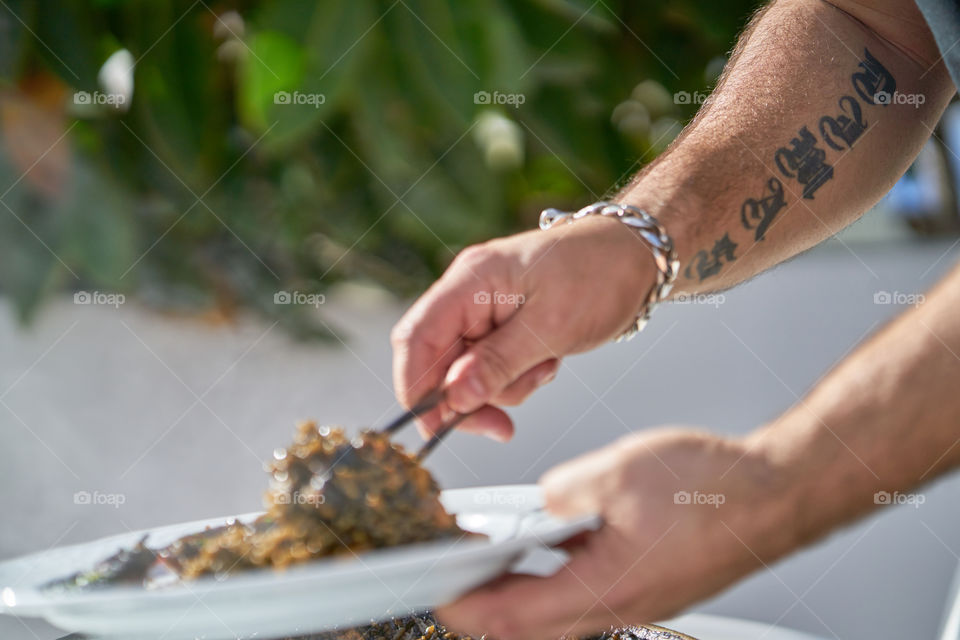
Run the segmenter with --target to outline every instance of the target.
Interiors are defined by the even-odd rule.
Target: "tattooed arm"
[[[756,17],[741,40],[716,90],[681,138],[622,192],[619,199],[643,207],[659,218],[673,234],[685,266],[677,289],[694,292],[731,286],[816,244],[855,220],[890,189],[916,156],[955,90],[915,3],[896,0],[864,2],[781,0]]]
[[[778,0],[751,22],[711,99],[677,141],[619,195],[618,200],[645,208],[663,223],[677,243],[682,267],[676,291],[695,292],[731,286],[815,244],[854,220],[888,190],[917,154],[954,91],[931,36],[913,3],[902,0],[834,0]],[[635,317],[656,275],[649,249],[628,227],[610,219],[584,219],[573,224],[515,235],[468,248],[402,318],[393,332],[395,389],[400,401],[408,406],[437,385],[445,384],[449,405],[462,413],[480,409],[461,426],[507,440],[514,429],[509,417],[495,405],[516,404],[554,375],[560,357],[594,348],[620,333]],[[428,433],[438,425],[440,410],[423,417],[422,425]]]

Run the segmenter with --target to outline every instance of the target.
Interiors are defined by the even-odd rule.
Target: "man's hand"
[[[508,415],[492,405],[517,405],[539,386],[552,379],[563,356],[590,349],[618,335],[632,322],[655,279],[655,266],[649,249],[631,229],[614,219],[586,219],[546,231],[532,231],[470,247],[457,256],[445,274],[408,311],[393,330],[395,388],[400,401],[408,407],[438,385],[444,384],[448,406],[429,413],[420,422],[426,433],[435,430],[444,411],[475,412],[462,426],[507,441],[514,430]]]
[[[666,429],[634,435],[551,470],[541,480],[550,510],[561,517],[598,512],[605,521],[601,529],[568,546],[570,561],[552,577],[507,576],[437,611],[442,622],[455,630],[502,640],[552,638],[589,633],[627,624],[656,621],[714,593],[793,546],[791,527],[785,526],[792,507],[784,473],[769,464],[759,448],[690,430]]]
[[[790,411],[742,439],[731,440],[690,430],[670,429],[636,434],[549,471],[541,480],[549,510],[563,517],[597,512],[605,520],[602,528],[568,547],[572,557],[564,569],[549,578],[507,576],[437,611],[441,620],[455,630],[502,640],[549,638],[590,633],[617,625],[649,622],[667,617],[735,582],[750,572],[890,501],[888,495],[908,491],[960,465],[957,426],[960,422],[960,395],[956,392],[960,375],[960,324],[955,320],[960,303],[960,270],[959,266],[920,302],[843,361]]]
[[[886,1],[866,10],[863,3],[836,0],[837,7],[818,0],[778,0],[749,26],[709,103],[675,143],[614,199],[645,209],[660,221],[671,235],[682,264],[676,290],[691,293],[729,287],[800,252],[850,223],[884,194],[914,159],[955,90],[914,3]],[[406,407],[443,382],[451,404],[420,421],[426,433],[435,430],[442,412],[480,410],[466,426],[506,440],[513,431],[509,418],[492,404],[516,404],[555,373],[560,357],[596,346],[627,328],[653,283],[654,267],[649,253],[636,236],[613,220],[584,220],[545,232],[530,232],[469,248],[399,323],[393,335],[395,392]],[[920,98],[912,104],[877,101],[880,90]]]

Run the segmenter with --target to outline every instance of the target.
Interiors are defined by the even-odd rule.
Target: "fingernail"
[[[551,382],[556,378],[557,373],[556,369],[552,369],[545,372],[541,374],[536,381],[537,386],[542,386]]]
[[[448,423],[456,417],[457,413],[444,402],[441,406],[441,421],[444,423]]]

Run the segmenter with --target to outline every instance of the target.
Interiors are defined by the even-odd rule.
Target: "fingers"
[[[488,257],[489,252],[481,244],[461,252],[444,275],[421,296],[396,325],[391,334],[391,342],[394,350],[393,369],[395,392],[402,405],[409,407],[441,383],[449,367],[465,350],[464,340],[475,339],[485,335],[517,310],[516,305],[495,304],[488,293],[503,277],[499,272],[504,266]]]
[[[393,348],[393,372],[395,392],[402,405],[409,407],[413,405],[441,382],[448,367],[462,352],[461,336],[474,320],[468,319],[457,303],[455,285],[448,287],[440,280],[418,300],[396,325],[390,335]]]
[[[489,402],[503,392],[526,372],[540,363],[555,358],[554,354],[524,320],[528,314],[522,309],[504,324],[474,344],[450,366],[444,381],[447,400],[451,407],[458,412],[467,413]],[[545,379],[550,375],[542,369],[537,373]],[[512,394],[522,397],[521,387]],[[532,389],[534,380],[523,382]]]
[[[473,413],[461,422],[457,428],[462,431],[486,436],[501,442],[508,442],[514,435],[514,425],[508,414],[494,406],[486,405]],[[537,365],[529,370],[492,400],[497,405],[518,405],[535,390],[555,378],[560,360],[552,358]],[[417,422],[420,433],[426,438],[432,435],[445,423],[452,419],[454,414],[453,410],[443,404],[443,407],[423,415]]]
[[[497,640],[532,639],[553,639],[598,630],[619,622],[603,601],[610,581],[601,571],[605,563],[597,561],[597,549],[603,544],[596,535],[593,542],[574,551],[568,563],[554,575],[544,578],[529,576],[508,576],[470,593],[451,604],[437,610],[438,619],[448,628],[477,637],[484,634]]]
[[[456,428],[461,431],[486,436],[501,442],[508,442],[514,435],[514,426],[512,420],[504,411],[494,406],[486,405],[481,408],[463,420]],[[441,422],[440,412],[435,411],[427,415],[422,422],[418,422],[418,429],[425,438],[436,432],[449,418]]]
[[[492,402],[498,405],[515,406],[521,403],[538,388],[550,382],[555,378],[561,361],[555,357],[534,366],[523,374],[493,398]]]

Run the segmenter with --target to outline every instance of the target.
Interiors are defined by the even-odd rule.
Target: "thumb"
[[[468,413],[476,410],[491,400],[532,367],[546,360],[557,357],[525,321],[523,310],[501,326],[469,347],[467,351],[451,364],[444,381],[447,403],[455,412]]]

